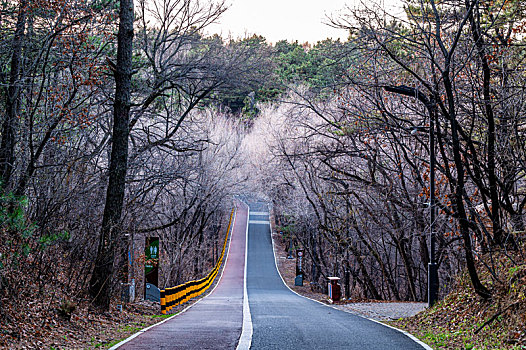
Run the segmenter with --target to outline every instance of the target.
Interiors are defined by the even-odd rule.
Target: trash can
[[[338,282],[341,279],[338,277],[328,277],[329,281],[328,286],[328,293],[329,299],[333,301],[333,302],[340,301],[341,297],[341,287]]]

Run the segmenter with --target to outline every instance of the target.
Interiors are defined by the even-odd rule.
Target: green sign
[[[145,252],[145,274],[147,275],[158,269],[159,257],[159,237],[146,237]]]

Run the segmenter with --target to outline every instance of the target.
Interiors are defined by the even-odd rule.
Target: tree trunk
[[[114,73],[116,86],[115,91],[112,145],[109,168],[109,179],[97,256],[93,273],[91,278],[89,291],[93,299],[93,305],[105,310],[109,309],[111,297],[113,269],[116,241],[121,238],[121,232],[120,223],[125,191],[125,180],[127,168],[129,124],[132,66],[133,23],[134,19],[133,0],[120,0],[119,24],[117,58],[117,65]]]
[[[5,104],[6,110],[6,114],[1,130],[2,139],[0,145],[0,173],[3,188],[8,188],[13,171],[15,156],[15,134],[17,119],[19,115],[20,106],[19,95],[20,89],[19,82],[21,67],[22,48],[24,37],[24,33],[26,25],[26,19],[28,0],[21,0],[19,6],[19,12],[16,27],[12,44],[12,54],[11,58],[9,84],[6,90],[6,100]]]
[[[468,219],[463,199],[465,191],[465,181],[464,177],[465,173],[464,165],[461,156],[461,145],[458,132],[458,123],[456,119],[452,84],[449,78],[449,72],[445,71],[443,75],[444,83],[447,93],[450,114],[449,119],[451,127],[453,157],[455,166],[457,172],[456,177],[456,184],[454,194],[454,209],[458,216],[459,228],[463,239],[466,264],[473,287],[476,293],[484,299],[489,299],[492,293],[481,283],[475,263],[471,240]]]
[[[475,17],[471,11],[469,17],[473,39],[475,44],[482,69],[482,78],[483,86],[482,86],[484,110],[487,121],[487,174],[491,203],[491,210],[490,214],[493,228],[493,240],[492,245],[502,246],[504,242],[504,233],[500,218],[500,205],[496,172],[495,147],[495,140],[496,136],[495,125],[495,118],[491,101],[491,71],[487,57],[484,40],[481,34],[480,19]],[[479,14],[478,4],[475,13]]]

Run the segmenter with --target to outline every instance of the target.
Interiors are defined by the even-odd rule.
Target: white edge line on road
[[[368,320],[389,328],[393,329],[402,333],[420,345],[426,350],[434,350],[430,346],[421,341],[417,338],[409,333],[405,331],[378,321],[361,315],[350,312],[346,310],[343,310],[331,305],[328,305],[319,301],[302,295],[291,289],[285,281],[279,270],[277,263],[276,254],[276,248],[274,244],[274,240],[272,236],[272,227],[270,227],[271,240],[272,242],[274,258],[276,269],[278,273],[281,278],[283,283],[290,291],[299,296],[310,300],[318,303],[324,306],[332,308],[336,310],[342,311],[360,317],[364,318]]]
[[[232,240],[232,236],[230,236],[229,242],[228,246],[227,257],[224,262],[223,267],[221,270],[221,273],[217,282],[211,291],[205,295],[205,296],[188,306],[180,312],[175,314],[160,322],[143,329],[134,334],[120,342],[108,349],[109,350],[116,350],[121,346],[127,343],[150,329],[160,325],[172,319],[177,316],[182,314],[200,302],[207,297],[212,294],[219,284],[223,275],[224,270],[225,270],[230,251],[230,245]],[[232,225],[230,229],[233,233],[233,228],[235,224],[235,221],[237,217],[237,208],[234,214],[234,220],[232,221]]]
[[[244,286],[243,309],[243,320],[242,331],[236,350],[246,350],[250,349],[251,345],[252,338],[253,332],[252,320],[251,316],[249,303],[248,299],[247,284],[247,272],[248,250],[248,231],[249,225],[250,209],[248,205],[244,203],[247,207],[247,216],[246,235],[245,254],[244,277]]]

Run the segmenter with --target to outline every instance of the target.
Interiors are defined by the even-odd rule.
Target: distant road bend
[[[419,344],[401,332],[358,316],[326,306],[295,294],[285,286],[276,269],[271,239],[268,208],[265,203],[249,203],[249,208],[243,204],[238,204],[227,261],[223,275],[216,289],[201,301],[184,313],[148,330],[120,347],[119,349],[236,349],[242,350],[247,349],[381,349],[390,350],[399,349],[408,350],[430,348]],[[245,260],[245,245],[247,245],[246,289],[248,296],[248,305],[251,313],[246,312],[243,323],[243,299]],[[238,345],[242,330],[243,334],[241,341]],[[248,245],[245,240],[248,235]]]

